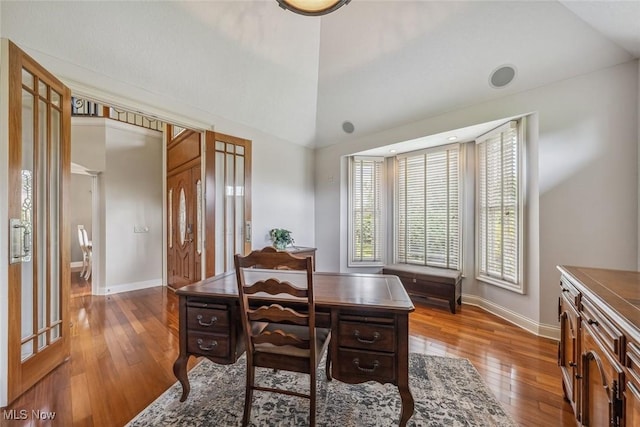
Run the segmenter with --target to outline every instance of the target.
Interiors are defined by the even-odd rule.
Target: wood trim
[[[20,137],[22,132],[21,83],[21,61],[19,49],[11,42],[9,42],[9,174],[9,193],[8,214],[9,218],[20,218],[20,206],[12,200],[19,200],[18,190],[21,185],[19,177],[20,172],[16,165],[21,164],[21,144]],[[21,307],[20,294],[13,286],[9,286],[8,304],[9,310],[8,320],[9,330],[8,355],[8,401],[11,402],[21,394],[22,370],[15,368],[21,365],[19,338],[20,338],[21,310],[13,307]],[[8,268],[8,284],[20,283],[21,273],[20,264],[10,264]],[[17,334],[18,340],[17,346],[15,337]]]
[[[199,157],[195,159],[194,159],[175,168],[170,171],[167,171],[167,175],[166,173],[167,178],[173,176],[178,175],[183,172],[191,169],[201,164],[201,158]]]
[[[211,131],[205,131],[205,166],[204,189],[204,211],[205,239],[204,243],[205,255],[205,278],[211,277],[215,275],[215,255],[216,251],[215,238],[215,133]]]
[[[171,139],[171,134],[168,135],[167,154],[167,172],[174,172],[179,168],[184,168],[189,164],[195,161],[199,162],[202,154],[201,134],[192,130],[186,130],[175,139]],[[173,127],[169,124],[167,132],[171,132]]]

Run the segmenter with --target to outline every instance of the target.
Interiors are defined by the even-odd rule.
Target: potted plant
[[[283,250],[289,245],[294,243],[294,240],[291,235],[291,231],[285,229],[279,228],[274,228],[269,231],[269,235],[274,247],[279,250]]]

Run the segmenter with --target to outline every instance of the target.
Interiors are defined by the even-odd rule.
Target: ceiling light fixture
[[[457,136],[451,136],[447,138],[448,140],[449,141],[453,141],[457,140]]]
[[[325,15],[332,12],[349,3],[352,0],[276,0],[283,9],[289,10],[298,14],[309,16],[318,16]]]
[[[391,153],[395,153],[398,151],[395,149],[390,149],[389,152]]]

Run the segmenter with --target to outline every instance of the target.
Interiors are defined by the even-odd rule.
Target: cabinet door
[[[626,384],[624,394],[625,408],[624,412],[625,416],[625,426],[640,426],[640,345],[635,342],[629,342],[626,351],[626,361],[627,371]]]
[[[561,337],[559,345],[558,362],[563,378],[563,387],[565,395],[572,407],[577,419],[580,419],[579,400],[580,381],[576,377],[579,371],[579,356],[580,352],[578,347],[579,343],[578,337],[579,323],[580,319],[573,303],[563,296],[559,297],[559,314],[561,330]]]
[[[622,368],[612,355],[606,351],[604,345],[598,341],[590,326],[583,322],[581,331],[583,349],[581,365],[582,375],[581,416],[582,425],[591,427],[618,426],[620,421],[621,415],[620,386],[623,379],[623,373]]]
[[[626,388],[624,395],[625,399],[625,412],[626,416],[625,425],[628,426],[636,426],[640,425],[640,390],[634,383],[628,382]]]

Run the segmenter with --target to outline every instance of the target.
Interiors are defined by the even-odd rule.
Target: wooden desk
[[[314,273],[314,290],[316,302],[317,327],[331,327],[332,335],[330,346],[332,361],[331,373],[334,379],[353,384],[374,380],[381,383],[392,383],[398,387],[402,403],[400,426],[405,426],[414,412],[414,401],[409,388],[408,367],[408,318],[414,307],[400,280],[395,276],[363,274]],[[235,274],[231,272],[181,288],[176,292],[179,297],[179,321],[180,354],[173,367],[174,373],[183,387],[182,402],[186,399],[190,390],[187,374],[187,362],[190,356],[204,356],[216,363],[225,364],[235,363],[245,350],[240,317]],[[297,285],[306,283],[301,272],[264,270],[247,273],[249,280],[276,276]],[[270,296],[266,295],[260,299],[268,300]]]

